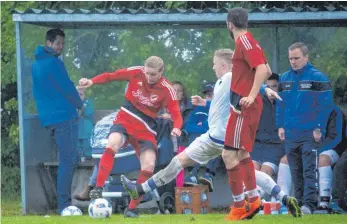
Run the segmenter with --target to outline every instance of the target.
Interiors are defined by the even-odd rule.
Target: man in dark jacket
[[[280,160],[284,155],[283,145],[278,135],[278,130],[276,126],[276,102],[274,97],[269,97],[263,94],[262,98],[263,104],[263,108],[258,128],[255,142],[253,150],[250,154],[254,164],[256,170],[259,170],[271,176],[277,173]],[[266,85],[270,87],[274,91],[278,92],[278,87],[279,75],[273,72],[266,82]]]
[[[334,105],[333,109],[330,114],[327,125],[326,132],[320,151],[318,168],[319,172],[319,190],[320,202],[315,214],[326,214],[330,212],[329,206],[331,195],[332,182],[333,174],[332,168],[337,162],[339,158],[346,149],[347,147],[347,139],[345,135],[346,129],[346,119],[342,111],[338,106]]]
[[[59,152],[59,162],[57,180],[58,208],[58,212],[61,213],[63,209],[71,205],[71,187],[74,170],[77,163],[77,153],[78,115],[77,110],[81,108],[83,104],[73,82],[70,79],[63,62],[57,57],[63,53],[65,33],[58,29],[51,29],[46,34],[46,39],[45,46],[38,46],[35,52],[35,60],[32,66],[33,94],[35,99],[39,118],[42,126],[46,127],[54,136]]]
[[[318,176],[317,172],[318,166],[318,151],[321,146],[321,142],[322,138],[325,134],[327,121],[332,108],[332,97],[331,84],[328,78],[316,68],[308,62],[308,47],[302,42],[292,44],[289,48],[289,59],[291,66],[290,70],[281,75],[279,93],[284,102],[277,102],[276,107],[277,111],[276,116],[278,131],[280,139],[284,142],[285,150],[291,171],[295,189],[295,196],[302,205],[301,209],[303,214],[312,214],[313,210],[317,207],[318,197]]]

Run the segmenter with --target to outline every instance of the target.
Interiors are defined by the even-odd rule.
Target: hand
[[[171,114],[167,113],[164,113],[160,115],[157,117],[162,118],[168,120],[172,120],[172,118]]]
[[[195,96],[191,96],[191,101],[193,105],[198,106],[206,106],[206,100],[201,97],[197,95],[193,95]]]
[[[319,130],[321,129],[315,129],[313,132],[313,136],[315,141],[318,142],[320,142],[322,135],[321,131]]]
[[[281,101],[283,101],[282,99],[277,92],[276,92],[270,88],[266,87],[268,88],[265,88],[265,92],[268,98],[272,99],[276,99],[275,98]]]
[[[245,107],[246,108],[247,108],[253,104],[255,99],[254,97],[250,96],[246,97],[243,97],[240,101],[240,105]]]
[[[173,129],[171,133],[172,136],[176,136],[177,137],[181,136],[181,130],[177,128],[173,128]]]
[[[93,81],[91,79],[83,78],[79,80],[80,89],[81,88],[87,88],[93,85]]]
[[[285,132],[284,128],[279,128],[278,131],[278,135],[281,141],[284,141],[285,139]]]

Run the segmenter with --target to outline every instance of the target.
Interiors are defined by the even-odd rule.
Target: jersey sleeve
[[[243,55],[245,60],[252,69],[253,69],[259,65],[262,64],[266,64],[267,62],[266,58],[263,51],[259,45],[255,40],[250,40],[246,35],[242,35],[241,37],[240,35],[240,42],[239,42],[241,49]]]
[[[167,95],[167,106],[168,112],[172,115],[173,123],[173,127],[181,129],[183,124],[183,120],[181,114],[178,100],[177,100],[175,91],[171,85],[167,84],[166,83]]]
[[[141,66],[135,66],[137,67],[132,67],[124,69],[119,69],[113,72],[109,73],[103,73],[91,79],[92,80],[94,84],[101,84],[116,80],[123,81],[121,80],[125,80],[129,81],[135,77],[135,76],[141,72],[143,72],[143,67]]]

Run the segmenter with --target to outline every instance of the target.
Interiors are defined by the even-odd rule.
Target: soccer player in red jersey
[[[119,81],[126,80],[129,82],[125,97],[125,102],[116,117],[110,130],[106,147],[99,164],[96,187],[90,193],[90,197],[93,199],[102,197],[102,192],[104,184],[108,177],[113,167],[114,161],[114,157],[118,150],[128,143],[133,146],[140,161],[141,169],[138,179],[138,183],[144,182],[152,176],[155,166],[157,145],[156,142],[155,121],[157,114],[161,108],[166,107],[173,117],[173,129],[171,133],[174,136],[181,136],[182,119],[175,91],[172,86],[162,75],[164,71],[164,62],[160,57],[154,56],[150,56],[145,62],[144,66],[131,67],[127,69],[119,69],[112,73],[103,73],[91,79],[82,78],[79,82],[80,86],[86,88],[96,84],[101,84],[113,81]],[[138,215],[135,210],[141,199],[131,200],[128,208],[125,212],[125,217],[137,217]]]
[[[233,65],[232,70],[233,76],[230,91],[230,116],[227,127],[225,141],[225,149],[222,154],[224,160],[234,161],[228,164],[227,169],[229,182],[234,200],[233,205],[227,219],[234,220],[248,219],[253,217],[259,210],[261,202],[257,191],[254,166],[249,154],[252,150],[255,139],[256,133],[262,110],[262,101],[259,92],[261,86],[271,73],[270,69],[263,51],[257,42],[247,30],[248,24],[248,13],[246,9],[240,8],[233,8],[228,12],[227,21],[227,27],[231,36],[235,41],[235,48],[232,60]],[[248,192],[248,202],[245,201],[243,185]]]

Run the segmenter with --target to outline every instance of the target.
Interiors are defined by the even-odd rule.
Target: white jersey
[[[232,76],[232,72],[228,72],[219,79],[217,81],[214,88],[214,95],[210,107],[208,119],[209,129],[208,133],[211,139],[215,142],[220,144],[224,144],[224,141],[226,132],[226,128],[230,115],[230,88]]]

